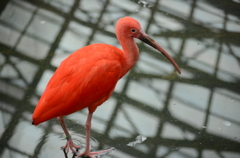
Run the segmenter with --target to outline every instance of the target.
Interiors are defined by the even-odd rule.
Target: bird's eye
[[[131,29],[131,32],[134,33],[137,31],[135,29]]]

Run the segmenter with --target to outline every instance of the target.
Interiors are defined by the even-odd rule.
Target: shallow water
[[[31,125],[31,115],[47,83],[60,62],[76,50],[86,45],[94,43],[105,43],[120,47],[114,33],[115,23],[121,17],[130,16],[138,20],[145,31],[175,59],[182,71],[181,75],[177,74],[171,64],[159,53],[137,40],[141,54],[138,63],[125,77],[120,80],[111,98],[96,110],[93,116],[92,124],[91,143],[93,151],[111,148],[116,149],[99,157],[104,158],[170,158],[174,157],[179,158],[240,158],[240,152],[240,98],[240,38],[239,1],[222,1],[218,4],[213,1],[189,0],[184,1],[168,0],[131,1],[105,0],[77,0],[73,1],[55,0],[48,1],[44,0],[33,1],[25,0],[12,0],[2,4],[0,19],[0,158],[32,158],[75,157],[70,151],[66,156],[61,148],[66,142],[63,132],[56,119],[51,120],[36,126]],[[75,143],[84,147],[78,152],[84,151],[85,141],[85,133],[84,126],[87,116],[87,108],[65,117],[67,126]]]

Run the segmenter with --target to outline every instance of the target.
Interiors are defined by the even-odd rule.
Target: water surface
[[[55,118],[37,126],[31,126],[31,115],[47,83],[60,62],[76,50],[86,45],[94,43],[105,43],[120,47],[114,33],[115,24],[118,19],[125,16],[130,16],[138,20],[142,25],[143,29],[173,57],[182,70],[182,74],[178,75],[171,64],[160,54],[145,44],[136,40],[140,49],[140,59],[134,68],[124,78],[120,80],[111,98],[95,111],[92,123],[91,144],[94,151],[113,147],[115,150],[100,157],[107,158],[176,158],[240,158],[240,152],[240,38],[239,1],[220,1],[222,2],[195,0],[150,0],[146,1],[128,0],[74,0],[70,1],[58,0],[10,0],[1,5],[0,12],[0,158],[38,158],[73,157],[73,153],[64,154],[60,147],[65,145],[64,133]],[[66,123],[75,143],[84,146],[85,142],[85,135],[84,126],[88,111],[84,109],[66,117]]]

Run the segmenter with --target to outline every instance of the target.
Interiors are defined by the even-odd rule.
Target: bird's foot
[[[64,150],[65,150],[66,153],[70,152],[68,151],[70,150],[74,153],[76,153],[78,150],[79,148],[80,150],[81,146],[78,146],[74,144],[70,135],[66,138],[67,140],[67,142],[65,146],[64,147],[60,147]]]
[[[95,157],[99,156],[103,154],[106,154],[111,151],[115,149],[116,148],[111,148],[109,149],[104,150],[95,152],[89,152],[85,151],[79,155],[76,156],[76,158],[97,158]]]

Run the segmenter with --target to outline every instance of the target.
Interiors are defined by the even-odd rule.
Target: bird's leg
[[[76,153],[76,150],[74,148],[78,149],[81,147],[76,145],[75,145],[72,140],[71,136],[68,131],[64,122],[64,121],[63,117],[58,117],[58,119],[57,117],[58,121],[60,124],[66,136],[67,142],[65,146],[61,148],[64,149],[66,152],[67,154],[69,151],[69,149],[73,151],[72,152]]]
[[[91,148],[90,141],[90,135],[91,125],[92,113],[89,112],[88,115],[85,125],[86,135],[86,147],[84,152],[77,156],[77,157],[84,156],[82,155],[87,156],[91,158],[96,158],[94,157],[103,153],[109,152],[110,151],[114,149],[110,148],[112,149],[107,149],[102,151],[94,152],[90,152]]]

